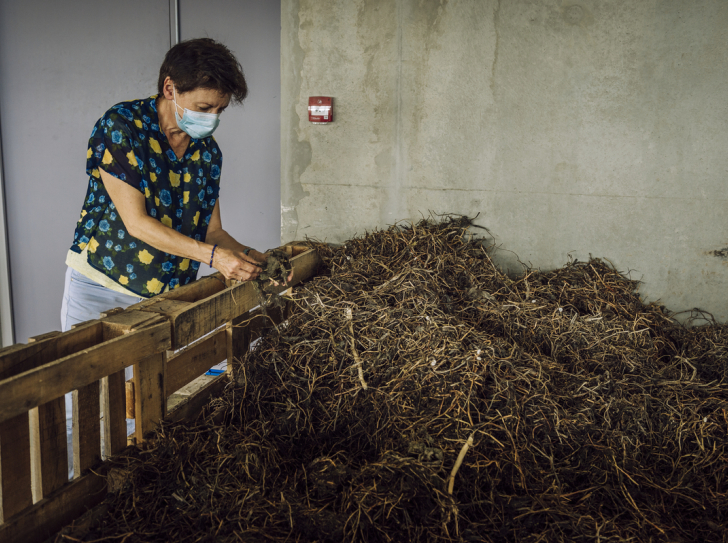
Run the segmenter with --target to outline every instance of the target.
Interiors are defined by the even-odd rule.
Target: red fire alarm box
[[[309,97],[309,103],[308,107],[309,115],[309,121],[314,124],[325,124],[333,122],[333,100],[331,97],[317,96],[315,97]]]

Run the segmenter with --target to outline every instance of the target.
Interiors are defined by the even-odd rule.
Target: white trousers
[[[81,274],[68,266],[65,276],[65,282],[61,313],[61,328],[63,332],[70,330],[73,325],[100,317],[100,313],[118,307],[125,308],[141,301],[143,298],[122,294],[104,287]],[[69,479],[73,479],[72,422],[72,394],[65,395],[68,450]],[[134,420],[127,419],[127,434],[134,432]],[[128,381],[132,376],[132,366],[125,369],[125,376]]]

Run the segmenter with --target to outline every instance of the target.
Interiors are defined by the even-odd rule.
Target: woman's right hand
[[[213,267],[222,273],[226,279],[232,279],[240,281],[246,281],[257,278],[262,271],[259,263],[250,256],[246,256],[241,252],[231,250],[218,246],[215,250],[212,262]]]

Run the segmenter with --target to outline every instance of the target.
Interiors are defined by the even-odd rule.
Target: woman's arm
[[[220,205],[219,197],[214,208],[207,232],[206,239],[207,243],[217,244],[221,247],[229,248],[239,258],[245,259],[254,264],[259,264],[264,263],[269,256],[251,248],[247,256],[243,252],[247,247],[238,242],[222,228]],[[290,282],[293,277],[293,272],[292,270],[287,279]],[[274,285],[278,285],[277,281],[270,279]]]
[[[211,240],[209,234],[204,242],[192,239],[161,223],[147,214],[144,195],[133,187],[100,169],[101,178],[108,193],[130,235],[137,238],[161,251],[202,262],[209,263],[214,243],[219,245],[214,253],[213,266],[227,278],[245,281],[257,277],[262,270],[252,263],[253,258],[246,259],[242,254],[243,247],[239,250],[226,239],[224,244]],[[219,211],[216,203],[211,222],[211,226],[216,213],[219,225]],[[230,235],[224,234],[234,242]]]

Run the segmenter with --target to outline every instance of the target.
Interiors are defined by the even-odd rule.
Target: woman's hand
[[[215,250],[212,263],[214,268],[221,272],[226,279],[232,279],[240,281],[246,281],[257,278],[262,271],[260,265],[262,262],[258,261],[253,254],[245,255],[240,251],[231,250],[218,246]],[[254,251],[249,252],[254,254]]]

